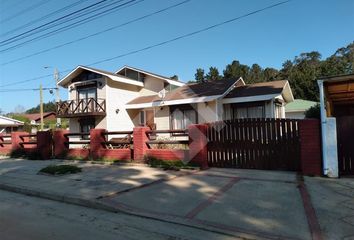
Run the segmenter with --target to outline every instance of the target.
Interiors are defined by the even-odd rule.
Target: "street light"
[[[60,101],[59,87],[58,83],[60,78],[59,75],[59,73],[57,69],[58,68],[54,68],[54,73],[53,73],[56,89],[56,103],[57,105]],[[59,127],[61,126],[61,120],[60,118],[56,118],[57,120],[56,126]],[[44,66],[45,69],[53,68],[49,66]]]

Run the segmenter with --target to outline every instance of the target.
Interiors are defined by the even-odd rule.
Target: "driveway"
[[[165,171],[148,167],[144,165],[127,165],[113,166],[76,162],[70,162],[83,168],[83,173],[61,176],[54,176],[37,175],[38,170],[47,165],[66,163],[61,161],[33,161],[8,159],[0,161],[0,188],[4,189],[71,203],[127,213],[133,215],[146,217],[161,221],[168,222],[247,239],[353,239],[354,234],[353,221],[353,198],[354,192],[352,182],[341,179],[331,180],[320,178],[302,178],[291,172],[285,172],[213,168],[206,171]]]

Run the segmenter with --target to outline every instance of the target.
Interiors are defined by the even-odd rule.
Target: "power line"
[[[116,56],[109,58],[104,59],[87,65],[87,66],[96,65],[101,63],[110,61],[126,56],[134,54],[155,48],[159,46],[165,45],[172,42],[176,41],[207,31],[221,26],[256,14],[276,7],[287,3],[293,1],[291,0],[286,0],[288,1],[284,1],[274,4],[268,6],[248,13],[219,23],[200,29],[196,31],[179,36],[159,43],[155,44],[126,53]],[[9,84],[0,86],[1,87],[19,84],[25,82],[32,81],[46,77],[52,75],[45,75],[47,76],[43,76],[26,80],[19,82]],[[67,70],[65,70],[60,73],[62,73],[71,71],[71,69]]]
[[[15,36],[9,38],[0,42],[0,43],[4,43],[9,41],[15,38],[21,37],[22,36],[26,34],[34,31],[48,25],[58,21],[66,18],[80,12],[93,7],[97,5],[99,5],[107,1],[108,0],[102,0],[100,1],[95,3],[80,9],[53,20],[39,26],[32,29],[26,31],[22,33]]]
[[[87,39],[116,29],[133,23],[147,18],[169,10],[179,6],[187,3],[191,1],[192,0],[186,0],[170,6],[140,17],[134,19],[124,23],[120,24],[92,34],[90,34],[86,36],[61,44],[57,45],[53,47],[36,52],[16,59],[11,60],[7,62],[0,64],[2,66],[12,63],[38,55],[47,52],[78,42],[82,41]]]
[[[121,4],[99,13],[76,22],[62,27],[60,28],[44,34],[28,40],[13,46],[7,48],[0,51],[0,53],[19,48],[20,47],[34,41],[43,39],[59,33],[73,28],[79,26],[97,19],[106,15],[125,8],[130,7],[145,0],[131,0],[129,1]]]
[[[6,18],[0,22],[2,24],[11,20],[18,17],[18,16],[23,15],[23,14],[33,10],[51,1],[52,0],[41,0],[43,1],[34,4],[14,14],[13,15]]]
[[[54,11],[48,14],[41,17],[28,22],[25,24],[17,27],[4,33],[0,34],[0,37],[3,37],[15,32],[19,30],[23,29],[36,23],[40,21],[48,18],[52,16],[67,10],[76,6],[88,0],[80,0],[64,7]]]
[[[23,89],[0,89],[0,92],[15,92],[30,91],[40,91],[40,88],[25,88]],[[54,90],[58,88],[55,87],[46,87],[42,88],[42,90]]]

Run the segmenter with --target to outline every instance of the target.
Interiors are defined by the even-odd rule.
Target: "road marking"
[[[196,207],[193,209],[188,213],[187,213],[185,217],[191,219],[192,219],[202,211],[210,205],[218,198],[221,196],[227,191],[237,182],[241,179],[234,176],[230,181],[215,193],[210,197],[206,200],[201,203]]]

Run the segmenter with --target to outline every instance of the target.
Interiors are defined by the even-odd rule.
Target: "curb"
[[[65,196],[51,192],[42,192],[38,190],[30,189],[19,186],[9,185],[0,183],[0,190],[4,190],[29,196],[41,198],[55,201],[63,203],[71,204],[94,209],[107,211],[114,213],[120,213],[138,217],[150,219],[162,222],[165,222],[206,231],[238,238],[245,239],[263,240],[264,239],[274,239],[278,240],[283,239],[283,237],[273,236],[267,236],[261,233],[253,233],[250,231],[237,231],[226,229],[221,229],[217,227],[213,226],[213,224],[205,221],[185,219],[177,216],[161,215],[157,216],[157,214],[145,212],[137,211],[127,208],[122,205],[114,207],[99,200],[84,199],[76,197]]]

